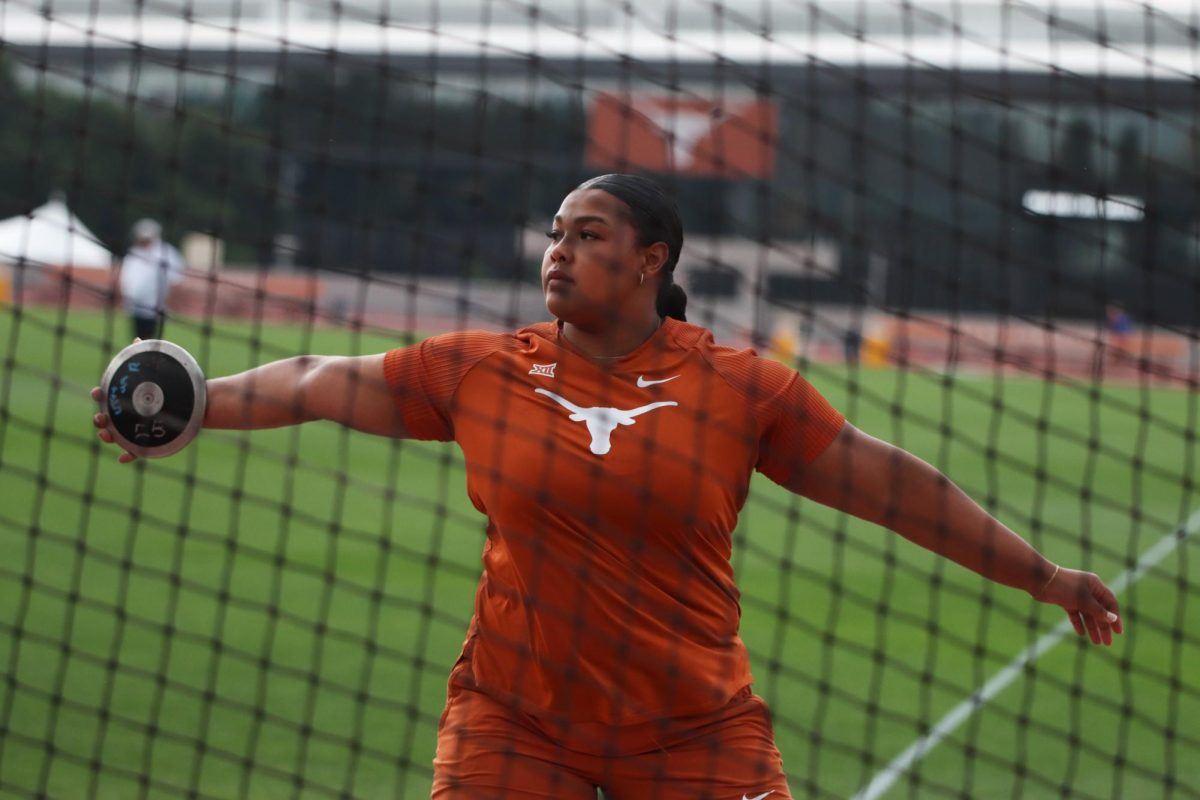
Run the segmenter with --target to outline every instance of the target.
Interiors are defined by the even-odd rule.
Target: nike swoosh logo
[[[636,382],[639,388],[645,388],[654,385],[669,382],[681,376],[679,374],[665,379],[652,380],[646,379],[642,376],[639,376]],[[757,798],[751,798],[748,800],[760,800]]]
[[[751,798],[744,794],[743,793],[742,800],[762,800],[770,795],[774,793],[774,789],[766,792],[755,797]]]

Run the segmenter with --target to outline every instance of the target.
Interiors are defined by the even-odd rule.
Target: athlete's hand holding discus
[[[109,428],[110,424],[109,415],[102,411],[93,415],[93,425],[98,429],[98,437],[103,441],[109,444],[117,443],[112,432]],[[123,448],[118,458],[119,463],[128,463],[136,460],[137,456]],[[91,388],[90,396],[93,401],[100,403],[103,396],[102,389],[98,386]]]
[[[206,386],[203,373],[194,358],[183,348],[167,340],[136,340],[116,355],[105,370],[100,386],[93,388],[91,395],[101,408],[92,421],[99,428],[101,440],[119,445],[123,452],[119,460],[126,463],[139,456],[152,458],[170,455],[185,447],[197,434],[202,424],[206,406]]]
[[[251,430],[288,426],[316,420],[330,420],[359,431],[393,437],[404,436],[404,428],[383,374],[384,354],[351,357],[307,355],[275,361],[235,375],[206,380],[198,364],[185,350],[165,340],[137,340],[115,357],[91,397],[101,407],[92,419],[101,440],[120,447],[119,463],[128,463],[140,457],[155,458],[171,455],[184,447],[204,428]]]

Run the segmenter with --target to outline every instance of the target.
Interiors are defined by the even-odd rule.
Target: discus
[[[202,370],[192,356],[180,346],[168,341],[155,339],[137,342],[121,350],[108,365],[101,382],[101,410],[109,417],[108,429],[116,443],[129,452],[142,458],[161,458],[179,451],[197,435],[203,422],[206,405],[206,385]]]

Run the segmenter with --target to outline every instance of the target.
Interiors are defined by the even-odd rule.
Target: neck
[[[563,321],[562,334],[573,347],[591,358],[600,359],[616,359],[631,353],[653,336],[661,324],[661,320],[652,308],[649,313],[634,320],[626,318],[603,327],[592,328]]]

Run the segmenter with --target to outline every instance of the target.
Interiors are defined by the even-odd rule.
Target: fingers
[[[1096,622],[1100,630],[1103,640],[1106,645],[1112,643],[1112,637],[1114,633],[1119,634],[1123,633],[1122,621],[1119,615],[1113,611],[1101,606],[1096,609],[1091,616]]]
[[[97,434],[100,439],[107,444],[113,444],[115,440],[111,432],[108,428],[109,424],[109,419],[107,415],[103,413],[95,413],[92,419],[94,427],[98,429]],[[118,463],[129,463],[136,460],[136,456],[123,450],[118,457]],[[99,387],[94,387],[90,393],[92,399],[98,402],[101,398],[101,392]]]
[[[1111,632],[1106,624],[1103,624],[1093,616],[1082,611],[1072,610],[1067,613],[1077,634],[1082,637],[1087,636],[1093,644],[1111,644]]]
[[[94,427],[100,430],[99,437],[106,442],[111,443],[113,440],[107,429],[109,422],[107,415],[103,413],[95,413],[92,419]],[[90,392],[91,400],[99,402],[102,396],[100,387],[93,387]]]
[[[108,424],[108,418],[106,414],[100,413],[96,413],[93,417],[93,425],[98,428],[106,428]],[[90,392],[91,399],[96,402],[100,402],[102,395],[100,387],[93,387]]]
[[[1057,573],[1057,578],[1038,599],[1060,605],[1067,613],[1075,632],[1081,637],[1086,636],[1094,644],[1112,645],[1114,634],[1124,633],[1118,602],[1112,591],[1093,573],[1064,568]]]
[[[1102,644],[1106,646],[1112,646],[1114,630],[1110,612],[1103,611],[1099,614],[1087,614],[1089,636],[1094,644]]]
[[[96,414],[93,418],[93,423],[98,429],[97,434],[100,439],[107,444],[113,444],[115,440],[112,434],[107,428],[107,417],[102,414]],[[128,463],[136,459],[136,456],[126,451],[122,450],[118,458],[119,463]]]
[[[1082,614],[1084,619],[1088,635],[1093,644],[1099,644],[1103,641],[1103,637],[1100,631],[1100,626],[1095,616],[1088,614]]]
[[[1123,633],[1123,625],[1118,602],[1112,591],[1097,578],[1095,591],[1093,595],[1099,606],[1097,611],[1111,626],[1113,631],[1117,633]]]
[[[1077,634],[1082,637],[1087,636],[1093,644],[1111,646],[1114,633],[1121,634],[1123,630],[1120,617],[1116,614],[1097,604],[1087,611],[1079,609],[1067,609],[1068,616]]]
[[[1118,634],[1124,632],[1120,615],[1118,602],[1113,592],[1095,575],[1089,575],[1092,591],[1092,600],[1089,618],[1093,618],[1102,642],[1106,645],[1111,645],[1114,632]]]

